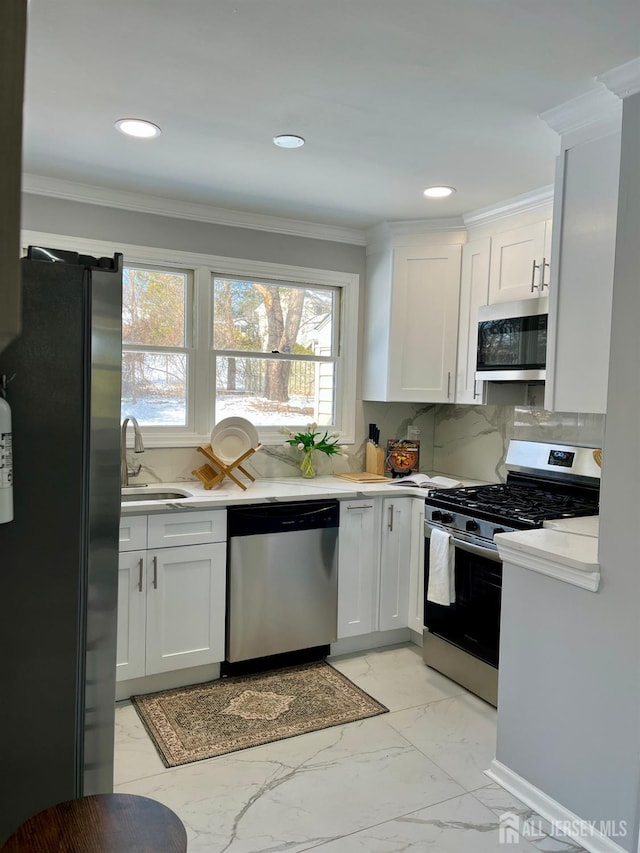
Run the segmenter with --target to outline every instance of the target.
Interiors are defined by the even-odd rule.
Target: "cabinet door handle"
[[[157,556],[153,556],[153,588],[156,589],[158,585],[157,580],[158,580],[157,573]]]
[[[359,510],[368,508],[372,508],[374,506],[371,504],[367,505],[353,506],[346,506],[347,510]]]
[[[393,531],[393,526],[394,506],[392,505],[389,506],[388,517],[388,527],[389,531]]]
[[[478,380],[474,381],[474,385],[473,398],[475,399],[479,397],[481,393],[477,390],[478,386]]]
[[[535,284],[535,278],[536,270],[540,270],[540,265],[536,263],[536,259],[533,259],[532,266],[531,283],[530,292],[534,293],[534,290],[538,289],[538,285]]]
[[[143,558],[140,558],[139,563],[139,574],[138,587],[138,591],[142,593],[143,591],[143,568],[144,562]]]
[[[448,370],[447,379],[447,400],[450,396],[451,376],[451,372],[449,371]]]
[[[540,292],[542,293],[545,287],[549,288],[549,281],[545,281],[545,269],[549,269],[550,265],[544,256],[542,259],[540,278]]]

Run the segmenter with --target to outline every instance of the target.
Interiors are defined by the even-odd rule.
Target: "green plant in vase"
[[[321,431],[317,431],[317,423],[308,424],[305,432],[295,433],[288,431],[289,438],[284,443],[294,447],[303,452],[303,457],[300,467],[304,478],[313,478],[315,474],[315,466],[313,456],[314,450],[330,455],[340,454],[342,449],[338,444],[338,434],[325,432],[320,439]]]

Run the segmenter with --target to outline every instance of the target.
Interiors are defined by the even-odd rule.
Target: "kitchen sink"
[[[121,502],[125,503],[132,502],[165,501],[188,498],[193,497],[189,492],[172,490],[171,491],[152,489],[145,489],[140,487],[133,489],[122,489],[121,494]]]

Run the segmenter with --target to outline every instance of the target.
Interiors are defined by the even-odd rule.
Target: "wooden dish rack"
[[[191,472],[203,483],[205,489],[209,490],[220,484],[226,476],[242,489],[246,491],[247,487],[234,473],[234,471],[240,472],[251,481],[255,481],[255,477],[241,465],[263,446],[260,442],[255,448],[251,448],[231,463],[224,462],[216,456],[210,445],[197,447],[198,452],[202,453],[209,461]]]

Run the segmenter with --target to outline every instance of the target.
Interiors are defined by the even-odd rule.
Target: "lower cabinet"
[[[219,662],[224,659],[225,635],[226,540],[207,543],[121,552],[119,570],[117,658],[116,680],[120,681],[195,666]],[[162,520],[171,521],[174,531],[183,523],[185,532],[192,523],[187,512],[163,515]],[[217,523],[218,537],[226,527]],[[155,515],[154,524],[161,520]]]
[[[338,601],[338,639],[376,632],[408,627],[409,623],[409,591],[412,562],[416,561],[417,553],[412,543],[413,515],[416,502],[412,497],[391,497],[366,500],[342,501],[341,509],[339,542]]]
[[[409,586],[411,551],[411,536],[412,524],[411,511],[414,499],[408,497],[382,499],[382,525],[380,541],[380,598],[378,631],[408,627]]]

